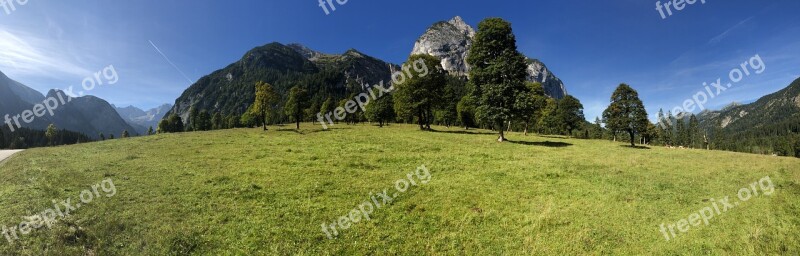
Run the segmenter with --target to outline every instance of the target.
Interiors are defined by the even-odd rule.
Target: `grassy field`
[[[0,242],[1,255],[257,255],[290,254],[313,255],[475,254],[548,255],[573,254],[737,255],[756,254],[800,255],[800,160],[796,159],[734,153],[656,148],[646,149],[630,148],[616,142],[509,134],[510,143],[497,143],[489,131],[436,127],[437,132],[419,132],[414,125],[394,125],[387,127],[338,125],[328,132],[306,123],[300,132],[277,126],[267,133],[255,128],[152,136],[59,147],[27,150],[0,164],[0,225],[17,226],[26,217],[54,207],[52,200],[72,199],[74,205],[82,191],[110,178],[116,193],[109,198],[101,187],[97,197],[48,228],[38,228],[10,243],[4,237]],[[362,220],[329,240],[320,225],[333,222],[386,188],[394,192],[395,181],[405,178],[423,164],[430,170],[430,183],[420,183],[371,213],[371,220]],[[675,223],[728,196],[734,201],[740,188],[747,188],[767,175],[775,186],[772,195],[761,193],[704,223],[667,241],[658,225]]]

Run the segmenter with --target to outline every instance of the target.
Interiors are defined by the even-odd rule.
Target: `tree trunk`
[[[264,112],[262,112],[262,120],[264,132],[265,131],[269,130],[267,128],[267,126],[266,113]]]
[[[423,121],[424,123],[424,118],[421,110],[418,110],[418,122],[420,130],[424,130]]]
[[[524,136],[527,136],[528,134],[528,122],[525,122],[524,131]]]
[[[635,147],[635,143],[634,132],[633,130],[629,130],[630,140],[631,146],[634,147]]]
[[[504,135],[503,122],[501,122],[499,126],[499,133],[498,142],[502,142],[506,141],[506,139]]]
[[[300,121],[297,121],[296,124],[296,129],[299,130],[300,128]]]

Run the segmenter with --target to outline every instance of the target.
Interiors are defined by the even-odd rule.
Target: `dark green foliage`
[[[41,147],[45,147],[49,145],[57,146],[60,145],[68,145],[93,141],[89,137],[80,133],[64,130],[55,130],[51,137],[48,136],[46,131],[34,130],[27,128],[19,128],[12,132],[6,127],[0,127],[0,149],[23,149]]]
[[[227,126],[229,129],[242,127],[241,123],[239,122],[240,118],[235,115],[231,114],[232,115],[227,116],[226,120]]]
[[[436,123],[449,127],[460,122],[458,108],[458,103],[467,93],[467,83],[465,79],[449,75],[446,75],[447,82],[446,82],[440,102],[434,114]]]
[[[573,130],[580,128],[586,122],[583,111],[583,106],[578,99],[570,95],[565,96],[565,97],[558,101],[558,121],[562,122],[565,129],[568,135],[571,136]]]
[[[457,111],[459,120],[464,128],[467,129],[470,127],[477,127],[478,125],[476,121],[475,112],[475,103],[474,98],[470,95],[464,95],[460,100],[457,105]]]
[[[300,129],[300,122],[302,122],[305,114],[305,109],[308,108],[309,102],[309,96],[307,91],[299,86],[296,86],[291,88],[284,110],[286,116],[290,117],[292,121],[296,122],[296,129]]]
[[[414,116],[417,120],[420,129],[430,129],[430,125],[433,120],[433,112],[434,108],[441,105],[444,91],[447,82],[447,78],[443,70],[439,68],[440,64],[440,60],[433,55],[411,55],[404,65],[407,68],[405,74],[405,81],[400,84],[395,84],[394,101],[396,113],[400,116]]]
[[[216,130],[221,129],[225,129],[226,127],[225,123],[222,116],[219,112],[216,112],[212,117],[211,121],[212,123],[212,129]]]
[[[466,62],[471,66],[470,77],[477,106],[476,113],[479,120],[483,121],[496,128],[499,132],[498,141],[505,141],[503,132],[505,124],[525,110],[518,107],[525,104],[517,103],[528,99],[530,89],[525,85],[527,64],[525,58],[517,49],[516,40],[509,22],[499,18],[489,18],[480,23]]]
[[[126,130],[124,130],[121,134],[121,138],[126,138],[130,137],[130,135],[128,131]]]
[[[395,117],[394,104],[393,98],[392,94],[387,94],[375,100],[371,101],[366,107],[365,115],[368,120],[372,122],[377,122],[381,128],[387,123],[393,121]]]
[[[194,131],[206,131],[211,130],[213,126],[210,114],[206,110],[202,110],[191,120],[192,126]]]
[[[158,133],[175,133],[184,131],[184,124],[180,116],[175,114],[171,114],[168,118],[162,119],[159,123],[157,130]]]
[[[635,134],[646,132],[649,122],[647,118],[647,114],[643,104],[638,96],[638,92],[626,84],[620,84],[611,97],[611,105],[604,111],[603,116],[607,126],[612,132],[621,131],[626,131],[629,136],[631,146],[635,146]]]
[[[559,121],[558,114],[558,103],[556,99],[551,98],[547,98],[545,101],[544,106],[540,112],[539,117],[537,123],[537,132],[544,134],[560,134],[564,131],[563,122]]]

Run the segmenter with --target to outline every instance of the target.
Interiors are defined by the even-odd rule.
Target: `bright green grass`
[[[553,255],[572,254],[732,254],[800,254],[800,160],[796,159],[700,150],[633,149],[616,142],[509,134],[509,139],[519,143],[496,143],[496,136],[487,131],[434,127],[441,132],[421,132],[411,125],[393,125],[388,127],[336,125],[333,130],[320,131],[319,126],[305,124],[300,134],[283,126],[264,133],[259,128],[162,135],[25,151],[0,164],[0,225],[17,225],[23,217],[51,207],[53,199],[77,198],[81,191],[109,177],[113,179],[118,193],[113,197],[96,199],[50,229],[39,229],[12,244],[0,239],[0,254],[43,255],[161,255],[184,252],[207,255],[336,254],[438,254],[454,255],[521,254]],[[391,204],[373,212],[371,221],[357,223],[333,240],[326,239],[320,224],[332,222],[383,189],[393,189],[394,182],[424,163],[433,175],[429,184],[411,188]],[[709,198],[735,197],[737,191],[769,174],[777,189],[773,195],[756,197],[712,219],[710,225],[694,227],[667,242],[657,227],[662,223],[674,223],[709,205]]]

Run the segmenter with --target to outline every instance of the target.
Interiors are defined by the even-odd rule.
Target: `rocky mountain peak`
[[[475,33],[475,30],[465,22],[464,21],[460,16],[457,16],[446,22],[455,27],[460,31],[466,34],[470,37],[474,37]]]
[[[312,60],[312,61],[317,59],[326,55],[326,54],[313,50],[301,44],[297,43],[291,43],[293,44],[289,44],[286,46],[294,50],[300,54],[307,59]]]
[[[416,41],[411,54],[427,54],[440,58],[442,67],[453,75],[466,77],[469,73],[470,68],[466,61],[467,56],[475,35],[475,29],[466,23],[459,15],[446,22],[438,22],[434,24]],[[541,61],[528,58],[528,81],[541,83],[544,87],[546,94],[554,98],[562,98],[567,95],[566,89],[562,81],[551,72]]]

